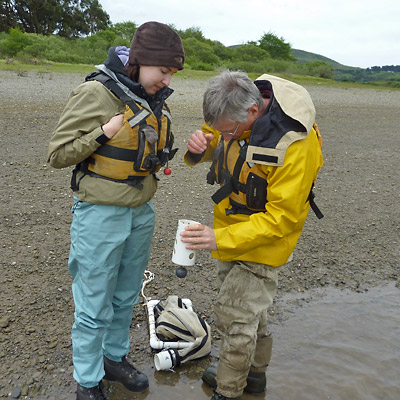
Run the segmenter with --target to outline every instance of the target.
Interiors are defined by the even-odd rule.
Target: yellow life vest
[[[229,196],[232,209],[226,210],[227,214],[234,213],[252,214],[254,212],[265,211],[265,207],[267,194],[267,176],[262,170],[259,164],[245,162],[245,159],[248,146],[248,139],[224,141],[221,136],[218,146],[221,150],[217,159],[215,159],[207,176],[207,182],[211,184],[215,182],[223,186],[212,196],[213,202],[218,203],[224,198]]]
[[[266,211],[267,196],[268,176],[261,167],[261,164],[248,161],[248,150],[250,138],[239,140],[232,140],[225,142],[221,136],[215,154],[217,155],[214,159],[207,177],[207,182],[211,184],[215,182],[223,186],[211,197],[216,204],[228,196],[231,208],[225,210],[226,215],[233,214],[246,214],[250,215],[256,212],[261,212]],[[322,214],[314,202],[314,194],[311,186],[308,200],[313,210],[318,218],[323,218]],[[316,123],[309,134],[316,134],[320,145],[322,145],[322,137]]]
[[[159,118],[151,110],[130,98],[118,87],[112,79],[102,79],[102,75],[97,74],[92,78],[100,81],[116,95],[126,105],[122,127],[114,137],[101,146],[89,157],[79,165],[78,169],[93,176],[138,186],[138,179],[157,172],[175,155],[177,149],[172,150],[174,139],[171,129],[171,116],[167,106],[164,101]]]
[[[160,170],[161,166],[165,164],[168,159],[169,145],[172,137],[171,132],[171,119],[168,111],[164,107],[160,121],[157,121],[155,115],[146,109],[136,104],[137,108],[135,114],[130,107],[126,106],[126,110],[124,114],[123,126],[116,135],[89,157],[87,165],[88,171],[98,175],[117,180],[127,180],[132,177],[145,176]]]

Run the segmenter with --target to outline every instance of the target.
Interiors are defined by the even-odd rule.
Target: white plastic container
[[[195,221],[184,219],[180,219],[178,222],[178,227],[177,229],[172,258],[172,262],[178,265],[183,266],[194,266],[196,258],[196,254],[195,250],[186,249],[186,244],[181,241],[180,233],[184,230],[187,225],[194,224],[198,224],[200,223]]]
[[[174,359],[174,355],[173,350],[165,350],[158,353],[154,356],[154,363],[157,371],[170,369],[177,365]]]

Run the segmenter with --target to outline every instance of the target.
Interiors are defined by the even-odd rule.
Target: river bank
[[[71,169],[53,170],[46,163],[48,141],[71,90],[83,80],[84,76],[77,74],[37,74],[30,72],[24,77],[11,72],[0,71],[0,148],[2,176],[0,186],[1,217],[0,222],[1,309],[0,314],[0,398],[16,395],[47,399],[74,399],[75,386],[72,373],[70,330],[74,319],[70,277],[67,268],[72,197],[69,185]],[[316,189],[316,202],[326,216],[321,220],[310,214],[293,260],[281,274],[279,295],[270,311],[271,323],[279,323],[289,318],[298,306],[313,301],[310,289],[332,287],[363,293],[372,287],[399,280],[400,177],[398,170],[400,155],[398,148],[400,120],[400,91],[329,88],[310,85],[309,89],[317,110],[317,121],[324,139],[323,149],[325,164],[319,176]],[[214,262],[206,252],[199,252],[196,266],[190,269],[185,280],[175,277],[175,266],[170,261],[178,218],[188,218],[208,224],[212,223],[212,204],[210,197],[216,189],[206,184],[205,177],[208,167],[204,165],[191,169],[184,165],[183,158],[187,137],[202,124],[201,99],[207,80],[177,78],[171,84],[175,91],[169,102],[174,120],[176,143],[180,150],[170,164],[171,176],[160,175],[159,189],[154,198],[157,220],[149,268],[156,278],[145,287],[145,296],[157,299],[172,294],[190,298],[196,311],[205,317],[212,327],[214,343],[219,343],[214,327],[213,302],[216,296]],[[147,324],[144,307],[139,304],[136,309],[131,331],[132,351],[130,358],[137,366],[146,368],[153,363],[153,353],[148,344]],[[286,293],[296,294],[296,301],[290,302],[283,299]]]

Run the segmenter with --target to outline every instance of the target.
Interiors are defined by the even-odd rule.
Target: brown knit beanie
[[[184,66],[185,56],[183,45],[180,36],[171,28],[168,25],[152,21],[143,24],[137,29],[133,38],[130,49],[129,64],[138,65],[149,65],[156,66],[175,67],[182,71]]]

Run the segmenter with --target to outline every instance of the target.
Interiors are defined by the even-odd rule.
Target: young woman
[[[147,22],[139,27],[134,35],[130,49],[121,46],[110,48],[107,59],[103,65],[97,66],[98,72],[89,75],[85,82],[73,91],[61,116],[49,144],[49,163],[57,169],[75,165],[71,183],[74,199],[69,268],[73,278],[72,288],[75,306],[75,319],[72,330],[74,377],[77,382],[77,399],[109,398],[101,381],[105,379],[119,382],[132,392],[139,393],[148,389],[148,378],[127,361],[126,356],[129,350],[129,331],[134,306],[138,300],[144,271],[148,263],[155,220],[152,198],[157,188],[156,172],[174,156],[170,114],[165,101],[172,91],[169,87],[172,75],[183,68],[185,57],[182,41],[177,33],[167,25],[156,22]]]

